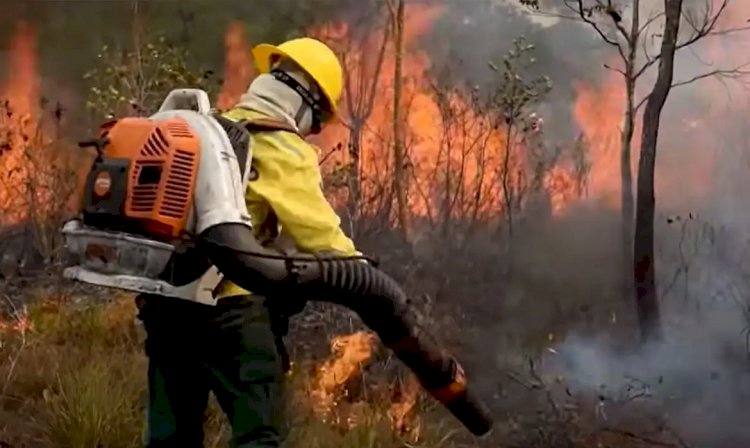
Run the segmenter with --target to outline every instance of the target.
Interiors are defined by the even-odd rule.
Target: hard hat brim
[[[258,74],[268,74],[271,70],[271,60],[277,57],[285,57],[293,60],[295,59],[278,47],[273,44],[257,44],[252,50],[252,54]],[[332,109],[332,119],[338,116],[338,105],[334,103],[328,92],[321,88],[323,94],[325,95]]]
[[[261,74],[269,73],[271,69],[271,59],[276,56],[281,56],[288,57],[287,54],[276,46],[269,44],[259,44],[253,48],[252,53],[257,71]]]

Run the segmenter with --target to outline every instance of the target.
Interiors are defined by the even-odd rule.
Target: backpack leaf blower
[[[123,118],[103,124],[98,137],[79,145],[96,149],[97,154],[87,178],[79,215],[62,228],[74,264],[63,271],[66,278],[97,285],[212,304],[212,291],[223,275],[242,287],[279,300],[288,297],[304,297],[333,303],[353,310],[416,376],[424,388],[476,436],[490,432],[493,423],[486,408],[468,386],[462,366],[432,339],[429,331],[422,328],[405,292],[391,277],[359,257],[288,256],[261,245],[255,238],[244,203],[244,189],[252,162],[252,133],[261,130],[293,130],[280,123],[235,123],[215,116],[204,90],[178,89],[170,92],[158,112],[146,118]]]

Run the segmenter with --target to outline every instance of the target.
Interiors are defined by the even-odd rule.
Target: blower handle
[[[106,146],[109,142],[109,138],[103,137],[105,138],[97,138],[78,142],[78,147],[82,149],[92,147],[96,148],[97,156],[96,161],[98,162],[102,160],[103,155],[103,151]]]
[[[211,105],[208,95],[204,90],[198,89],[183,88],[170,91],[157,112],[176,110],[194,110],[202,114],[208,114],[211,110]]]

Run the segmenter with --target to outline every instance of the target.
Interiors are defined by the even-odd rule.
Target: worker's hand
[[[378,268],[379,267],[379,263],[378,260],[370,258],[362,258],[358,261],[365,263],[374,268]]]

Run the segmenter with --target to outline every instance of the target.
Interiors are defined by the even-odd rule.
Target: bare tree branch
[[[725,12],[729,4],[729,0],[723,0],[716,12],[712,14],[712,7],[708,6],[705,11],[700,21],[696,21],[696,19],[689,14],[683,13],[684,20],[693,30],[692,35],[685,41],[677,44],[676,50],[678,51],[689,46],[706,37],[724,35],[750,30],[750,25],[730,28],[717,29],[718,22]],[[657,54],[652,57],[647,57],[646,61],[639,69],[635,71],[635,79],[639,78],[651,67],[659,60],[661,56]]]
[[[724,79],[729,79],[736,80],[741,79],[749,74],[750,74],[750,68],[746,68],[750,66],[750,62],[739,67],[731,69],[719,69],[708,72],[680,81],[675,82],[672,84],[672,88],[686,85],[699,80],[711,77],[718,77]]]
[[[638,32],[638,37],[639,37],[648,30],[649,27],[657,20],[664,17],[664,13],[663,11],[653,15],[653,16],[646,21],[644,23],[639,29]]]
[[[607,44],[617,47],[621,52],[620,43],[608,36],[601,28],[599,24],[598,24],[590,18],[591,14],[590,10],[584,7],[583,0],[565,0],[563,4],[577,14],[578,18],[592,27]]]
[[[731,69],[718,69],[703,73],[680,81],[676,81],[672,83],[671,88],[679,87],[688,85],[700,80],[714,77],[720,80],[733,80],[741,82],[744,84],[750,83],[750,81],[742,81],[742,79],[750,74],[750,62]],[[645,104],[648,99],[649,95],[645,95],[636,105],[636,110],[638,110]]]
[[[625,72],[621,69],[619,69],[610,65],[606,63],[604,64],[603,65],[605,69],[611,70],[620,74],[623,76],[627,76]]]

